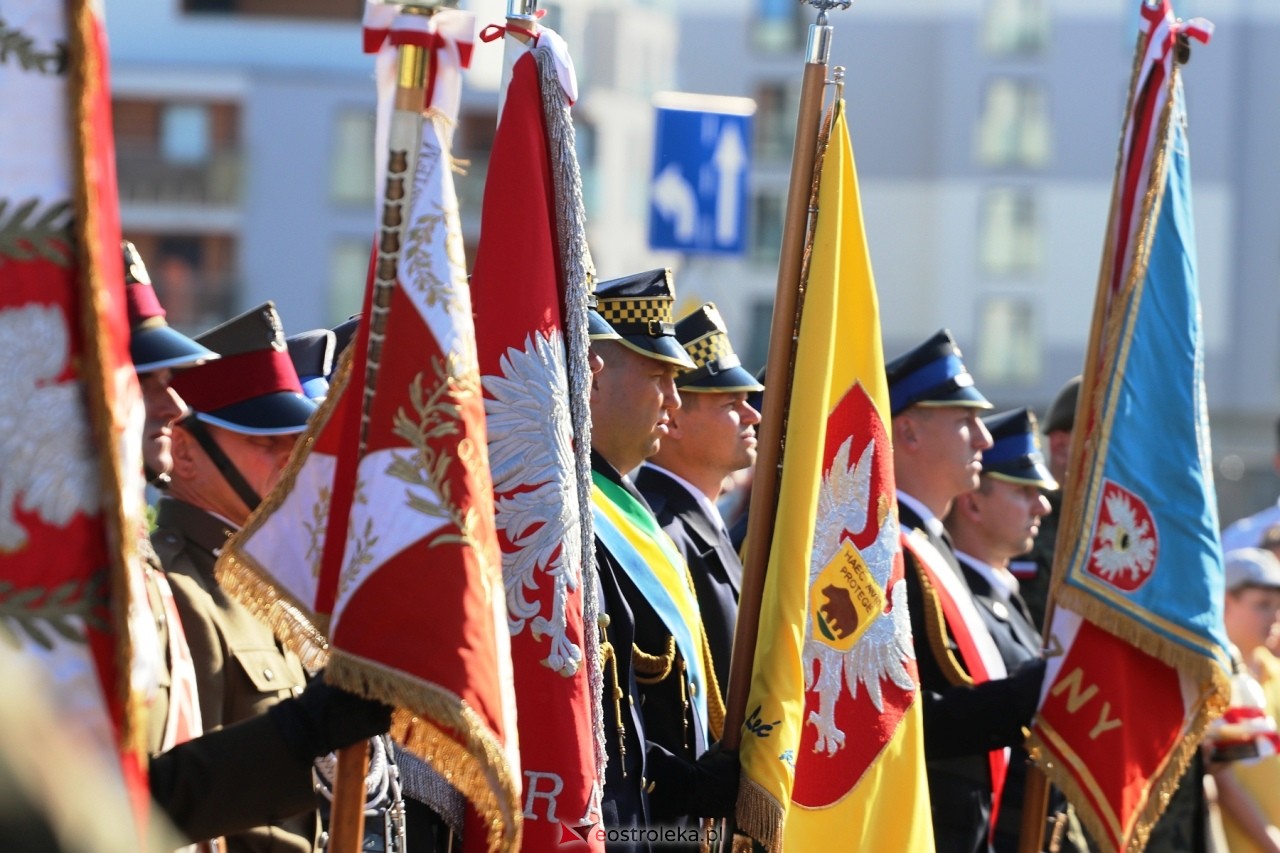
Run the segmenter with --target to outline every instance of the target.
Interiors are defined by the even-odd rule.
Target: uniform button
[[[265,680],[270,681],[274,679],[274,672],[268,668],[263,670],[263,675]]]
[[[690,682],[690,692],[692,696],[697,696],[697,682]]]

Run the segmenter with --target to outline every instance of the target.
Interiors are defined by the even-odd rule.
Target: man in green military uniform
[[[312,811],[311,759],[386,729],[390,710],[314,681],[302,695],[276,705],[272,714],[254,717],[204,735],[197,690],[196,663],[186,639],[171,586],[144,531],[140,544],[148,612],[155,629],[157,672],[150,673],[152,686],[147,695],[148,751],[153,757],[149,777],[155,802],[188,840],[205,840],[242,831],[292,813]],[[171,384],[174,372],[218,359],[220,355],[169,327],[144,265],[131,243],[123,246],[132,358],[139,376],[146,418],[142,450],[146,478],[163,491],[172,482],[174,425],[187,408]]]
[[[167,574],[196,667],[200,712],[205,730],[213,730],[259,716],[279,703],[301,693],[306,681],[300,661],[277,641],[269,627],[219,587],[213,574],[218,551],[274,484],[316,404],[304,396],[285,344],[280,322],[273,305],[268,302],[198,337],[197,342],[223,356],[176,375],[172,385],[193,409],[173,432],[173,467],[168,494],[160,500],[153,543]],[[275,822],[226,837],[228,850],[310,851],[319,831],[308,756],[297,754],[291,764],[291,781],[276,793]]]

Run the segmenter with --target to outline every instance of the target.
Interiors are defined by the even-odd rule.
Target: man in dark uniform
[[[1019,582],[1008,569],[1013,556],[1027,551],[1039,532],[1039,525],[1050,509],[1044,493],[1059,487],[1041,454],[1035,417],[1024,408],[982,418],[994,442],[984,453],[979,488],[956,498],[945,521],[967,584],[1008,671],[1013,671],[1040,658],[1041,636],[1019,592]],[[999,853],[1017,851],[1028,756],[1020,746],[1013,749],[1000,806],[994,844]],[[1049,811],[1045,839],[1064,838],[1068,817],[1061,795],[1055,795]],[[1065,849],[1079,849],[1080,838],[1075,837]]]
[[[1050,583],[1063,495],[1060,489],[1045,492],[1051,511],[1041,519],[1039,534],[1028,552],[1012,559],[1010,569],[1019,581],[1022,595],[1032,615],[1034,625],[1039,629],[1043,628],[1045,611]],[[1076,376],[1067,382],[1054,398],[1048,410],[1044,430],[1049,452],[1047,466],[1055,481],[1065,484],[1076,405],[1082,377]]]
[[[678,369],[695,367],[674,336],[670,271],[658,270],[600,284],[596,292],[599,313],[612,329],[607,333],[592,333],[592,354],[604,362],[593,378],[591,397],[594,525],[601,596],[605,727],[608,755],[602,818],[607,828],[646,828],[652,824],[669,825],[695,817],[728,816],[737,796],[737,755],[715,752],[696,761],[708,744],[708,730],[718,697],[708,696],[709,655],[687,569],[671,540],[662,532],[645,501],[626,476],[657,450],[681,401],[673,380]]]
[[[1020,744],[1035,709],[1044,668],[1040,660],[1009,674],[965,584],[942,520],[956,497],[979,486],[983,451],[991,446],[991,437],[977,414],[991,405],[976,388],[950,332],[943,329],[919,346],[885,365],[890,388],[895,471],[909,605],[923,704],[926,763],[937,850],[961,853],[990,850],[993,804],[1008,766],[1005,748]]]
[[[636,484],[664,528],[680,548],[689,567],[712,656],[716,680],[722,691],[727,685],[743,568],[716,503],[726,477],[754,464],[756,455],[755,427],[761,416],[747,401],[748,394],[764,389],[742,366],[729,340],[727,329],[716,307],[708,302],[675,324],[675,335],[697,367],[677,373],[675,384],[681,396],[681,407],[670,415],[667,435],[636,476]]]

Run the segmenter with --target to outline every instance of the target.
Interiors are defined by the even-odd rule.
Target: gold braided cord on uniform
[[[632,662],[636,675],[637,682],[646,685],[658,684],[663,681],[671,674],[676,656],[675,641],[674,637],[669,635],[667,639],[666,648],[664,652],[656,654],[650,654],[643,651],[638,646],[633,644],[632,653]]]
[[[939,596],[917,556],[910,549],[904,548],[904,562],[908,570],[914,571],[920,583],[924,608],[923,618],[928,642],[940,669],[950,683],[959,686],[973,686],[975,682],[956,657],[947,640],[947,627]]]
[[[711,649],[704,629],[702,633],[702,649],[703,665],[707,675],[708,726],[711,742],[722,740],[726,711],[722,690],[715,672]]]
[[[396,705],[389,734],[408,750],[422,757],[475,806],[487,829],[489,851],[518,851],[521,847],[521,810],[517,782],[510,772],[505,751],[478,712],[457,695],[437,685],[426,684],[373,661],[335,649],[326,670],[326,682],[364,696],[373,695]]]
[[[603,630],[599,645],[600,655],[600,667],[602,674],[611,672],[611,678],[605,681],[605,685],[611,687],[610,696],[613,705],[618,739],[619,758],[622,777],[626,777],[625,757],[626,753],[625,734],[626,730],[622,714],[621,702],[625,694],[620,685],[618,677],[618,669],[616,652],[613,644],[603,637]]]

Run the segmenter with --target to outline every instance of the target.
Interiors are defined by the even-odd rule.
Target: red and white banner
[[[154,678],[159,652],[154,627],[131,601],[144,608],[136,542],[143,523],[141,463],[142,403],[129,352],[105,31],[97,3],[17,0],[5,4],[0,28],[0,248],[0,522],[0,644],[36,661],[50,688],[51,712],[66,723],[67,735],[90,752],[101,751],[125,778],[139,818],[146,808],[145,723],[138,716],[140,694]],[[139,630],[136,654],[130,630]]]
[[[488,457],[484,409],[447,132],[457,120],[460,51],[436,25],[451,19],[443,13],[430,19],[431,48],[408,41],[401,51],[425,50],[432,58],[422,113],[404,107],[414,99],[394,85],[380,90],[380,103],[390,114],[376,254],[359,332],[314,423],[302,439],[282,482],[225,551],[218,568],[220,581],[273,623],[310,666],[325,663],[327,680],[396,706],[391,735],[434,765],[484,817],[489,849],[520,848],[519,767],[507,621]]]
[[[527,850],[553,850],[563,843],[577,843],[576,849],[603,849],[603,841],[587,829],[598,822],[604,758],[599,725],[600,676],[590,508],[582,503],[589,474],[586,433],[575,432],[573,404],[576,393],[581,416],[586,414],[588,373],[585,333],[585,276],[580,276],[573,296],[571,264],[562,262],[558,234],[575,229],[572,215],[557,215],[556,182],[572,179],[577,164],[556,161],[543,103],[562,113],[561,129],[567,122],[567,87],[543,71],[556,68],[551,31],[539,27],[539,47],[531,48],[510,37],[506,49],[517,52],[489,164],[478,251],[472,280],[479,360],[483,381],[517,698],[524,791],[524,837]],[[578,340],[568,333],[576,315]]]

